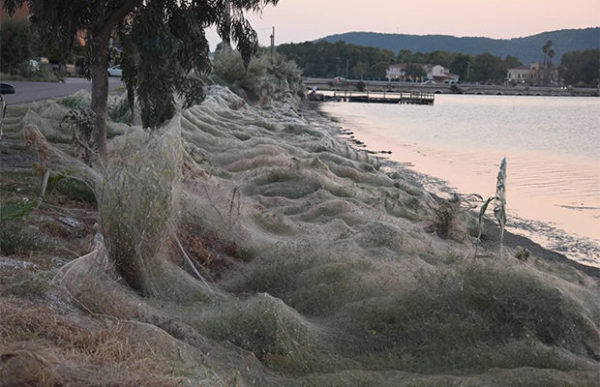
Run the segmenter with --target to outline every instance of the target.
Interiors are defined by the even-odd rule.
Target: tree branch
[[[6,0],[3,2],[4,8],[8,13],[11,16],[15,14],[16,9],[20,7],[24,4],[25,0]]]
[[[116,24],[122,20],[128,13],[132,11],[137,4],[141,2],[141,0],[127,0],[122,3],[120,7],[116,8],[112,13],[108,14],[102,27],[100,31],[103,34],[110,34]]]

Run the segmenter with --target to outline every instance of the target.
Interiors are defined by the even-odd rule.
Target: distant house
[[[436,82],[459,82],[459,76],[450,72],[449,70],[440,65],[426,64],[420,66],[421,66],[425,75],[422,80],[428,80]],[[409,64],[407,63],[402,63],[398,64],[393,64],[389,66],[386,72],[386,78],[390,81],[394,80],[403,81],[413,81],[414,79],[406,74],[406,70]]]
[[[426,78],[429,80],[435,80],[444,77],[444,75],[447,71],[446,70],[443,66],[439,65],[438,65],[427,64],[423,66],[423,69],[426,73]]]
[[[513,83],[527,83],[532,82],[536,80],[538,71],[536,71],[533,67],[525,66],[519,66],[514,68],[508,69],[507,74],[507,78],[508,82]]]
[[[507,83],[517,84],[522,83],[532,84],[555,83],[558,79],[558,69],[551,64],[547,65],[545,72],[543,64],[538,63],[534,63],[529,66],[519,66],[515,68],[508,69],[507,74]]]
[[[450,72],[449,71],[446,75],[447,77],[447,81],[454,83],[458,83],[460,79],[460,76],[456,74],[454,74]]]
[[[455,83],[459,81],[459,76],[450,72],[449,70],[440,65],[426,64],[428,65],[424,65],[424,70],[426,73],[426,79],[429,80],[441,83],[446,82],[451,82]]]

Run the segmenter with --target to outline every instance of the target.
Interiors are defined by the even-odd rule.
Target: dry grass
[[[61,383],[60,377],[53,369],[60,360],[53,351],[34,342],[18,342],[0,348],[0,381],[2,386],[53,386]]]
[[[97,321],[92,324],[88,321],[85,328],[77,324],[72,316],[61,315],[47,306],[36,304],[16,297],[0,298],[0,385],[33,385],[37,386],[71,384],[85,384],[92,382],[96,385],[176,385],[179,379],[168,376],[169,371],[168,364],[156,354],[155,348],[145,342],[131,341],[131,324],[116,322],[101,323]]]

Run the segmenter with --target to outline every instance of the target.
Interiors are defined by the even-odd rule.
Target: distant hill
[[[423,35],[389,34],[366,32],[352,32],[327,36],[318,40],[325,40],[330,42],[343,41],[347,43],[364,46],[369,46],[392,50],[395,54],[402,49],[408,49],[414,52],[429,52],[440,50],[451,52],[460,52],[475,55],[487,52],[499,56],[512,55],[518,57],[525,64],[541,61],[543,57],[541,48],[547,40],[552,40],[555,53],[554,62],[558,65],[562,56],[565,52],[595,48],[600,48],[600,27],[581,29],[569,29],[546,32],[526,37],[509,39],[494,39],[482,37],[457,37],[446,35]]]

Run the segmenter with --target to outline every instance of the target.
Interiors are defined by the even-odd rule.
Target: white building
[[[404,63],[400,63],[402,64],[393,64],[389,66],[386,72],[386,77],[389,81],[396,80],[404,80],[406,75],[405,71],[408,64]]]
[[[426,64],[422,65],[421,66],[425,75],[422,80],[428,80],[436,82],[451,82],[455,83],[459,81],[459,76],[450,72],[449,70],[440,65]],[[411,81],[414,79],[409,79],[406,74],[406,70],[408,65],[407,63],[403,63],[399,64],[391,64],[386,72],[386,78],[390,81],[394,80],[405,81]]]
[[[537,79],[538,72],[536,68],[525,66],[519,66],[515,68],[508,69],[507,74],[507,78],[508,82],[515,83],[528,83]]]
[[[459,81],[459,76],[450,72],[449,70],[440,65],[426,64],[428,65],[424,65],[424,69],[426,73],[427,80],[438,82],[450,82],[455,83]]]
[[[508,69],[507,74],[507,82],[514,84],[523,83],[532,84],[555,83],[559,78],[558,73],[558,69],[551,64],[548,64],[545,71],[543,64],[538,63],[534,63],[529,66],[519,66],[515,68]]]

